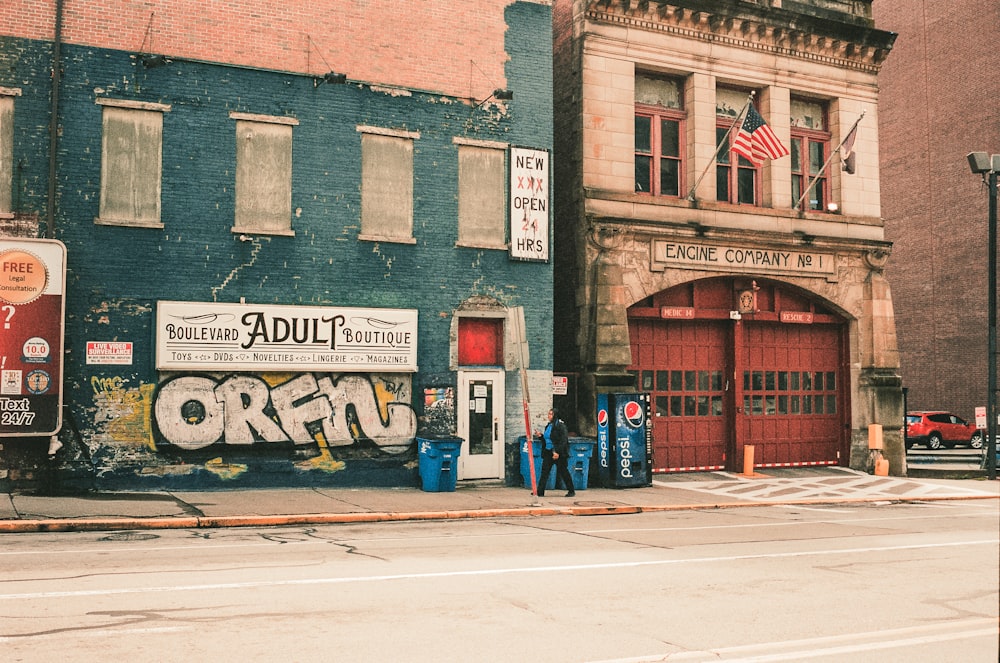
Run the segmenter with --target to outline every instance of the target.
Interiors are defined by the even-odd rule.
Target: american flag
[[[782,144],[768,125],[751,104],[741,128],[733,142],[731,149],[756,165],[761,165],[765,159],[775,159],[790,154],[786,147]]]

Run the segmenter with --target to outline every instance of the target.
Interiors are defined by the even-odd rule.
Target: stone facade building
[[[575,429],[594,435],[597,393],[636,390],[652,394],[652,472],[741,469],[752,446],[754,466],[841,465],[864,469],[869,463],[869,424],[881,424],[891,473],[906,474],[901,428],[902,404],[892,296],[883,272],[891,250],[881,220],[878,73],[896,37],[873,24],[870,1],[813,0],[707,1],[558,0],[554,3],[556,240],[555,269],[556,368],[576,381]],[[789,154],[755,164],[730,151],[749,100]],[[862,116],[856,136],[854,173],[847,172],[834,152]]]
[[[65,352],[53,334],[42,343],[20,308],[4,333],[1,409],[15,409],[62,390],[62,426],[54,440],[26,424],[30,416],[7,417],[0,430],[0,488],[47,484],[50,488],[305,485],[419,486],[417,438],[440,436],[464,439],[457,477],[518,481],[516,435],[525,429],[521,373],[532,387],[534,426],[544,422],[552,385],[552,265],[549,259],[549,158],[552,146],[551,5],[536,0],[476,0],[445,9],[436,0],[307,3],[170,1],[110,4],[96,0],[11,0],[0,5],[0,240],[53,240],[65,245]],[[63,381],[43,380],[59,364]]]

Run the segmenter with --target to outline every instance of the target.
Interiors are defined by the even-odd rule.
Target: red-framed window
[[[791,142],[790,146],[792,201],[793,206],[797,203],[815,177],[816,181],[799,208],[803,210],[825,212],[831,199],[831,195],[828,170],[821,172],[829,157],[831,136],[828,130],[826,103],[822,101],[792,97],[790,106]]]
[[[635,115],[635,192],[660,196],[681,196],[683,192],[683,133],[684,113],[676,110],[637,105]]]
[[[742,156],[731,152],[731,145],[740,127],[732,127],[732,118],[719,117],[716,129],[716,147],[721,147],[723,140],[727,141],[726,147],[719,149],[716,164],[716,176],[717,200],[735,204],[760,205],[761,196],[760,185],[760,168]]]

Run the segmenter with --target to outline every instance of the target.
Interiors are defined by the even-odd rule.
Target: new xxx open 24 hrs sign
[[[0,436],[39,436],[56,434],[61,425],[66,248],[62,243],[54,240],[0,239]]]

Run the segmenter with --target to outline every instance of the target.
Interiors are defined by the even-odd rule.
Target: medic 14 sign
[[[63,333],[66,249],[62,243],[54,240],[4,239],[0,241],[0,436],[39,436],[56,434],[61,426]]]
[[[510,256],[517,259],[547,261],[549,256],[549,155],[547,151],[512,147],[510,151]]]
[[[347,308],[160,301],[157,308],[156,365],[159,370],[192,370],[284,372],[289,371],[379,372],[416,372],[417,311],[412,309]]]

